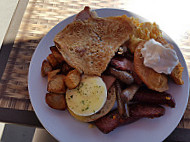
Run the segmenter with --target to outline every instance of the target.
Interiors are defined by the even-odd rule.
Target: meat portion
[[[134,105],[129,105],[129,111],[130,117],[125,118],[120,116],[118,110],[115,110],[109,113],[105,116],[95,121],[95,124],[99,130],[106,134],[112,131],[116,128],[122,125],[125,125],[133,122],[138,120],[139,119],[144,117],[149,118],[159,117],[165,114],[165,110],[162,106],[156,105],[152,105],[136,104],[132,104]]]
[[[140,85],[144,83],[142,81],[136,73],[134,70],[132,73],[133,79],[134,77],[134,82]]]
[[[101,77],[106,85],[107,89],[108,91],[111,86],[112,86],[116,79],[114,76],[106,75],[102,75]]]
[[[109,113],[105,116],[95,121],[95,124],[97,128],[101,131],[106,134],[110,132],[116,128],[120,125],[120,122],[121,116],[120,116],[118,111],[116,110],[114,111],[113,111]]]
[[[125,109],[125,104],[123,100],[122,102],[121,95],[121,88],[120,84],[118,80],[116,80],[115,84],[116,88],[116,92],[117,104],[118,111],[120,116],[127,117],[129,117],[128,107],[126,103],[126,107],[127,106]]]
[[[175,107],[175,101],[174,99],[169,93],[163,92],[162,93],[151,90],[144,87],[142,88],[140,88],[136,93],[131,101],[136,102],[144,103],[149,104],[154,104],[165,105],[169,106],[173,108]]]
[[[131,117],[140,118],[146,117],[147,118],[153,118],[163,116],[165,112],[165,110],[162,106],[156,105],[140,104],[134,104],[130,105],[130,115]]]
[[[124,57],[115,57],[113,58],[112,58],[111,62],[110,62],[112,66],[116,68],[117,69],[125,71],[127,70],[132,71],[134,67],[133,64],[133,62],[129,60]]]
[[[134,66],[133,61],[130,60],[124,57],[116,57],[112,58],[112,59],[110,63],[113,67],[117,69],[122,71],[126,71],[126,70],[131,72],[135,82],[138,84],[142,84],[142,81],[141,80],[135,72],[134,70]]]
[[[96,13],[97,12],[92,11],[94,12],[90,11],[90,7],[87,6],[83,9],[85,10],[83,10],[76,15],[74,20],[80,20],[85,21],[83,20],[88,20],[88,18],[93,18],[98,17]]]
[[[121,98],[124,102],[128,103],[131,99],[132,100],[135,94],[138,90],[140,86],[136,84],[132,84],[132,85],[123,90],[121,94]]]
[[[110,73],[118,79],[123,82],[127,84],[132,84],[134,81],[134,79],[132,75],[126,71],[121,71],[111,67],[110,66],[109,71]]]
[[[105,134],[106,134],[112,131],[119,126],[126,124],[132,123],[133,122],[137,120],[138,120],[138,118],[130,117],[128,117],[124,119],[120,116],[118,110],[115,110],[111,112],[107,115],[101,118],[96,121],[95,122],[96,127]]]

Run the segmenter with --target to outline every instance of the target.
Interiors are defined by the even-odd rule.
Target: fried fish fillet
[[[130,18],[125,15],[121,16],[101,18],[97,17],[91,17],[86,20],[76,20],[71,23],[65,27],[62,31],[57,34],[54,39],[55,44],[64,58],[64,59],[71,67],[76,68],[79,72],[90,75],[96,75],[100,76],[101,74],[106,68],[111,59],[115,54],[115,53],[122,44],[130,38],[130,34],[131,36],[136,28],[130,19]]]
[[[146,67],[143,63],[143,58],[141,52],[142,47],[143,49],[144,43],[145,42],[141,42],[137,48],[135,49],[134,58],[134,67],[135,71],[141,80],[146,84],[148,88],[159,92],[163,92],[167,90],[168,90],[168,79],[166,75],[165,74],[161,74],[156,72],[152,69],[148,67]]]

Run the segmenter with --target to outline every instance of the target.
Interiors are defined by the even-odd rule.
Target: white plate
[[[184,85],[180,86],[176,85],[172,82],[168,83],[170,88],[168,92],[172,94],[175,99],[176,103],[176,108],[172,109],[167,107],[165,115],[162,117],[154,119],[142,119],[136,122],[129,125],[123,126],[116,129],[112,132],[108,134],[104,134],[96,128],[89,128],[87,123],[83,123],[78,121],[71,117],[67,111],[60,111],[52,109],[45,104],[45,97],[47,85],[47,79],[41,77],[41,63],[47,56],[50,52],[49,47],[54,45],[53,40],[54,36],[68,24],[72,21],[74,16],[68,18],[61,22],[52,29],[40,42],[34,53],[30,64],[29,73],[28,83],[30,98],[34,109],[37,116],[42,124],[46,130],[54,136],[57,140],[67,142],[95,142],[99,141],[104,142],[127,142],[125,141],[134,142],[138,142],[143,141],[150,142],[163,141],[176,127],[180,121],[183,115],[187,105],[189,93],[189,80],[187,68],[186,64],[181,52],[177,46],[169,37],[165,36],[169,42],[171,42],[174,46],[180,61],[184,69],[183,75]],[[96,11],[100,17],[115,16],[126,14],[129,16],[139,17],[143,22],[143,18],[136,15],[123,10],[113,9],[100,9]]]

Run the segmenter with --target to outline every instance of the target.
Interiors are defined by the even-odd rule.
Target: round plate
[[[187,105],[189,93],[189,80],[187,68],[185,61],[179,49],[175,43],[168,36],[164,35],[167,40],[174,45],[175,50],[184,69],[183,75],[184,85],[179,86],[175,84],[171,81],[169,83],[169,88],[168,92],[172,94],[175,99],[176,103],[176,108],[172,108],[166,107],[165,115],[159,118],[151,119],[142,119],[134,123],[120,127],[116,129],[112,132],[108,134],[104,134],[96,128],[89,128],[87,123],[83,123],[76,120],[66,111],[62,111],[51,109],[45,102],[45,95],[47,92],[47,78],[43,78],[41,75],[41,65],[43,60],[47,57],[50,52],[49,47],[54,45],[53,40],[55,35],[65,27],[65,26],[73,21],[74,16],[68,18],[61,22],[52,29],[50,31],[40,42],[34,53],[30,64],[29,71],[28,84],[30,97],[32,105],[37,116],[44,127],[47,131],[55,137],[58,141],[81,142],[95,142],[99,141],[104,142],[126,142],[126,140],[132,142],[136,142],[143,141],[150,142],[163,141],[176,127],[180,121],[183,115]],[[101,17],[113,16],[117,16],[125,14],[129,16],[140,18],[141,22],[145,20],[143,18],[134,14],[123,10],[115,9],[99,9],[95,11]]]

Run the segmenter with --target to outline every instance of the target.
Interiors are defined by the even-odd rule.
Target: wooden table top
[[[95,0],[91,1],[77,0],[55,0],[51,1],[37,0],[29,0],[27,7],[25,0],[20,0],[19,3],[26,6],[26,9],[21,17],[17,32],[15,32],[15,38],[10,43],[4,42],[3,47],[0,54],[0,59],[3,60],[0,66],[5,69],[0,72],[1,79],[0,86],[0,108],[4,108],[5,113],[11,110],[18,113],[18,112],[23,111],[29,113],[35,117],[32,106],[30,102],[29,97],[27,83],[27,78],[30,61],[34,51],[42,37],[47,34],[48,31],[57,24],[64,19],[72,15],[77,13],[82,10],[84,6],[89,6],[93,9],[106,8],[114,8],[127,10],[135,13],[144,17],[152,22],[156,22],[160,27],[160,29],[164,31],[176,42],[184,56],[189,71],[190,73],[190,21],[187,14],[190,13],[190,9],[186,6],[188,5],[185,0],[181,0],[180,2],[168,1],[161,0],[158,2],[154,2],[150,0],[139,1],[137,0],[126,0],[128,1],[120,0],[117,1],[113,0]],[[190,129],[190,102],[187,107],[186,111],[178,127],[179,128],[185,128]],[[11,120],[0,119],[3,121],[11,122]],[[36,125],[40,126],[38,119],[36,121]],[[35,122],[27,123],[33,125]],[[22,119],[16,122],[21,123]],[[16,10],[19,10],[19,5]],[[7,35],[12,33],[10,31]],[[5,53],[2,56],[3,51]],[[13,20],[12,22],[14,27]],[[1,119],[1,113],[0,116]]]

